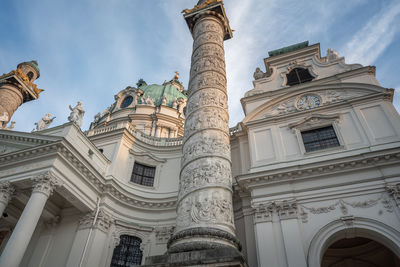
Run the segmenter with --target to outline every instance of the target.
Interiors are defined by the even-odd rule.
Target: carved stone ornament
[[[304,205],[300,205],[300,215],[303,223],[308,223],[308,216],[307,211],[315,215],[329,213],[339,208],[339,209],[343,215],[347,215],[349,212],[349,207],[356,209],[363,209],[370,208],[376,205],[380,202],[385,209],[389,213],[393,212],[393,208],[390,202],[385,198],[384,194],[381,194],[381,196],[375,199],[371,199],[362,201],[351,202],[341,199],[332,204],[327,206],[317,207],[308,207]]]
[[[274,201],[265,203],[261,203],[253,206],[254,214],[254,219],[255,223],[268,222],[272,221],[272,217],[274,212],[276,212],[281,220],[292,219],[297,219],[298,215],[298,209],[296,200],[284,200],[282,201]]]
[[[291,129],[305,129],[312,128],[316,126],[326,125],[331,124],[334,122],[340,123],[340,118],[341,118],[340,114],[333,114],[329,115],[321,114],[313,114],[295,123],[292,123],[287,126]]]
[[[51,114],[47,113],[44,117],[42,117],[40,121],[36,123],[35,122],[36,128],[34,131],[40,131],[48,128],[53,121],[56,117],[51,118]]]
[[[270,108],[268,110],[263,116],[268,117],[287,114],[292,113],[297,111],[301,111],[340,102],[351,99],[357,98],[366,94],[365,90],[347,89],[338,89],[340,90],[331,89],[327,90],[325,89],[311,92],[297,96],[292,97],[276,104]]]
[[[6,182],[0,182],[0,202],[5,203],[3,204],[7,205],[12,196],[15,191],[14,185],[13,187],[9,181],[4,181]]]
[[[90,228],[92,227],[100,230],[106,233],[108,232],[111,226],[114,222],[114,219],[109,215],[101,208],[100,208],[96,219],[96,210],[90,212],[83,216],[79,222],[79,228],[82,229]]]
[[[175,229],[175,226],[166,226],[162,227],[156,227],[155,230],[156,241],[158,244],[167,243],[170,238],[172,235]]]
[[[52,172],[48,171],[38,175],[32,179],[33,183],[33,192],[39,192],[44,194],[48,196],[49,197],[53,192],[54,188],[61,185],[61,182]]]
[[[391,184],[386,186],[386,189],[388,193],[393,199],[396,204],[397,207],[400,207],[400,183],[396,183],[398,184]]]

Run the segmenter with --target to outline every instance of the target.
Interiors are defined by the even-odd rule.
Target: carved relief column
[[[11,197],[14,192],[14,188],[8,181],[6,182],[1,182],[0,185],[0,218],[1,218],[4,211],[8,204]]]
[[[240,245],[234,233],[235,229],[233,219],[231,166],[226,84],[225,63],[223,41],[232,37],[223,6],[222,1],[199,1],[198,5],[193,10],[185,10],[185,18],[194,38],[187,105],[183,151],[183,157],[181,162],[180,185],[177,209],[177,224],[175,233],[168,242],[168,249],[170,253],[185,251],[208,249],[227,247],[238,249]]]
[[[38,176],[33,179],[34,182],[32,194],[22,213],[14,230],[0,258],[0,266],[18,267],[25,253],[27,247],[39,220],[47,200],[52,193],[55,186],[60,183],[55,178],[49,171]]]

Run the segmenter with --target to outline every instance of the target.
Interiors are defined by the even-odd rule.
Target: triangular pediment
[[[301,90],[289,91],[285,94],[281,94],[261,105],[247,115],[243,121],[245,123],[252,121],[282,116],[313,109],[328,107],[334,104],[343,103],[374,95],[384,94],[393,95],[392,91],[375,85],[354,83],[341,83],[339,84],[327,84],[305,88]]]

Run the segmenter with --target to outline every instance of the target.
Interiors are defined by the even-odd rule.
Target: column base
[[[145,260],[145,266],[150,267],[158,267],[181,266],[187,266],[185,267],[196,266],[221,267],[223,266],[244,267],[248,267],[248,266],[242,254],[236,249],[232,247],[222,247],[220,248],[204,250],[190,251],[174,253],[168,253],[163,255],[147,257]]]

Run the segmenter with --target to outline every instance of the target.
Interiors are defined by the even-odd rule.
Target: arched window
[[[313,80],[315,78],[309,73],[308,69],[302,68],[295,68],[286,75],[287,79],[287,85],[289,85],[289,86],[303,83],[308,82]]]
[[[124,267],[141,265],[142,259],[142,250],[141,252],[140,247],[142,240],[139,238],[134,236],[126,235],[120,235],[120,242],[118,246],[114,250],[112,259],[110,267]]]
[[[120,108],[125,108],[129,106],[133,101],[133,97],[132,96],[128,96],[126,97],[125,97],[120,106]]]
[[[34,76],[33,71],[32,73],[31,71],[27,73],[27,76],[30,82],[31,80],[32,82],[33,74]]]

